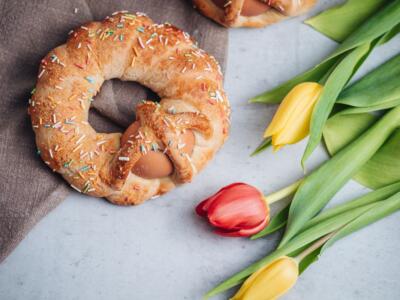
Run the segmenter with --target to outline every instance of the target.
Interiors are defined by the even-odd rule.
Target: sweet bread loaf
[[[316,0],[193,0],[195,7],[206,16],[226,27],[263,27],[277,22],[286,18],[304,13],[308,10],[315,4]]]
[[[29,110],[39,152],[46,164],[54,171],[60,173],[71,186],[80,192],[99,197],[104,197],[113,203],[125,205],[141,203],[147,199],[167,192],[178,184],[189,182],[214,155],[228,137],[230,108],[223,86],[223,76],[216,60],[198,47],[188,34],[169,24],[158,25],[145,15],[140,13],[132,14],[125,11],[115,13],[101,22],[91,22],[71,31],[67,43],[54,49],[42,60],[35,89],[30,100]],[[88,122],[88,114],[93,98],[99,91],[104,81],[113,78],[129,81],[136,81],[153,90],[161,97],[161,102],[144,101],[136,107],[136,120],[123,135],[116,133],[109,134],[96,132]]]

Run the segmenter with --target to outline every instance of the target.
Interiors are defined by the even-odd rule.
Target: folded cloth
[[[156,23],[169,22],[191,34],[198,41],[200,46],[215,56],[224,68],[227,43],[227,31],[201,16],[191,6],[190,1],[180,0],[121,0],[117,1],[95,0],[34,0],[1,1],[0,10],[0,89],[1,93],[0,118],[0,263],[13,250],[35,224],[61,202],[71,191],[58,174],[53,174],[36,153],[34,137],[27,111],[27,103],[32,89],[35,84],[40,61],[50,50],[66,41],[68,31],[88,21],[101,20],[115,11],[126,10],[133,12],[139,11],[148,14]],[[105,132],[121,131],[134,120],[135,104],[142,99],[154,99],[154,95],[141,85],[114,80],[106,82],[93,103],[94,109],[89,119],[91,123],[97,130]]]

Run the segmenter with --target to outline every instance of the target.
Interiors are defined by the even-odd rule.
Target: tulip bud
[[[250,236],[262,230],[269,223],[269,208],[261,192],[256,188],[250,185],[243,183],[234,183],[223,188],[215,194],[201,202],[196,208],[197,214],[208,219],[209,222],[216,228],[215,233],[225,236],[238,237]]]
[[[272,263],[265,266],[253,274],[245,281],[240,289],[237,293],[231,300],[274,300],[286,293],[296,282],[299,275],[298,264],[294,258],[283,256],[272,262]]]
[[[322,92],[323,86],[314,82],[305,82],[297,85],[289,92],[283,100],[274,116],[272,121],[264,133],[265,138],[272,136],[272,144],[275,150],[277,150],[285,145],[297,143],[309,134],[310,124],[312,114],[314,107]]]

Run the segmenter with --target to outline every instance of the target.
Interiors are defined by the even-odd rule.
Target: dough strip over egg
[[[228,136],[230,108],[223,86],[223,77],[219,66],[215,59],[197,46],[188,34],[169,24],[156,24],[144,14],[124,11],[115,13],[101,22],[89,22],[70,32],[67,43],[54,49],[42,60],[38,73],[37,85],[31,96],[29,110],[39,152],[46,164],[54,171],[59,173],[78,191],[97,197],[104,197],[116,204],[137,204],[168,191],[177,185],[188,182],[200,171],[222,145]],[[144,101],[136,107],[136,121],[123,133],[97,133],[88,122],[88,113],[92,102],[105,81],[114,78],[129,81],[136,81],[156,92],[161,98],[161,102]]]

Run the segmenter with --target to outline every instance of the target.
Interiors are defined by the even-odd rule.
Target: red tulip
[[[267,203],[264,199],[263,194],[256,188],[250,185],[243,183],[234,183],[221,189],[217,193],[201,202],[196,208],[197,214],[208,219],[209,222],[216,228],[215,233],[225,236],[238,237],[250,236],[260,231],[265,228],[269,221],[269,208]]]

